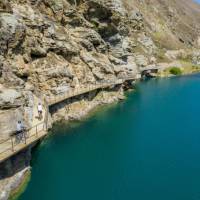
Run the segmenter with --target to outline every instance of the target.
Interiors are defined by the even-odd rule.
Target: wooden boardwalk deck
[[[59,95],[52,97],[46,98],[47,103],[49,106],[54,105],[67,99],[83,94],[99,89],[101,89],[109,87],[114,85],[121,84],[123,83],[123,79],[120,79],[116,81],[109,81],[101,83],[97,83],[84,86],[81,86],[72,90],[67,91],[65,94]]]
[[[16,136],[12,136],[6,140],[0,142],[0,163],[11,157],[29,146],[42,138],[46,135],[48,134],[47,126],[48,116],[48,108],[44,111],[46,112],[43,117],[42,122],[36,124],[36,122],[33,123],[34,126],[27,131],[23,134],[23,138],[19,141],[18,142]],[[51,106],[70,98],[93,91],[97,90],[102,88],[102,89],[124,83],[126,81],[133,80],[136,78],[134,77],[128,77],[120,79],[113,81],[108,81],[100,82],[93,84],[85,86],[81,86],[78,88],[76,88],[65,93],[66,94],[55,96],[57,97],[52,97],[46,98],[47,107]]]
[[[0,163],[11,157],[24,149],[35,142],[39,140],[47,134],[47,131],[44,121],[36,126],[25,132],[21,135],[23,137],[19,139],[15,136],[12,136],[8,139],[0,143]]]

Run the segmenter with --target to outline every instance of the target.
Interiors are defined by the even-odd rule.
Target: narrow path
[[[44,123],[45,117],[46,112],[44,102],[41,101],[38,97],[34,96],[34,101],[33,116],[33,120],[31,126],[31,127],[35,127],[37,125],[41,123]],[[42,103],[43,111],[42,117],[43,118],[39,119],[38,110],[38,104],[41,103]]]
[[[16,137],[14,136],[11,137],[7,140],[0,143],[0,163],[24,149],[33,143],[39,140],[47,134],[47,125],[48,111],[47,107],[58,103],[63,101],[64,100],[83,94],[102,88],[103,89],[111,86],[123,84],[126,81],[135,79],[135,76],[130,78],[130,76],[125,78],[112,81],[107,81],[99,83],[93,84],[94,85],[81,86],[65,93],[66,94],[56,96],[56,97],[48,99],[46,99],[48,105],[44,105],[44,101],[43,103],[38,97],[34,96],[34,100],[33,117],[31,127],[32,128],[27,131],[26,130],[25,137],[20,142],[16,142]],[[38,108],[37,110],[38,103],[42,103],[43,109],[43,114],[42,119],[39,119],[38,114]]]
[[[28,130],[26,134],[26,138],[24,138],[19,142],[18,143],[15,136],[10,137],[8,140],[7,140],[1,143],[0,144],[0,162],[4,161],[5,160],[28,146],[32,143],[40,139],[47,134],[47,131],[45,129],[45,119],[46,111],[45,106],[46,105],[42,104],[43,108],[43,112],[42,117],[43,118],[39,119],[38,112],[38,108],[37,108],[39,103],[43,103],[38,97],[34,96],[33,118],[32,121],[31,125],[31,129]]]

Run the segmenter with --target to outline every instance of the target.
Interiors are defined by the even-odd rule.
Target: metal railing
[[[24,130],[21,132],[17,134],[15,134],[9,138],[0,142],[0,161],[1,159],[2,154],[3,154],[7,152],[13,153],[16,151],[20,150],[20,147],[23,143],[25,146],[27,145],[31,142],[32,142],[31,138],[36,138],[35,140],[39,138],[42,131],[47,131],[47,127],[45,123],[43,122],[40,123],[34,126],[28,130]]]
[[[97,82],[95,82],[89,85],[84,86],[80,86],[77,88],[76,88],[69,90],[63,94],[58,95],[51,97],[46,97],[46,100],[48,105],[52,105],[60,102],[65,100],[66,99],[83,94],[97,89],[108,87],[113,85],[122,84],[124,81],[133,79],[136,78],[132,76],[129,76],[125,77],[120,78],[122,79],[112,80],[105,80]]]
[[[47,98],[43,98],[45,104],[46,112],[45,114],[44,121],[34,126],[27,130],[25,130],[21,133],[12,136],[5,140],[1,141],[0,142],[0,162],[11,156],[14,153],[19,151],[26,146],[27,146],[38,139],[46,134],[48,129],[48,112],[49,106],[62,101],[66,99],[86,93],[101,88],[109,87],[109,86],[121,84],[126,81],[129,80],[136,78],[132,76],[127,76],[125,77],[120,78],[122,79],[114,80],[110,80],[106,81],[106,80],[101,81],[85,86],[81,86],[72,90],[66,92],[65,94],[53,97]],[[42,135],[39,133],[43,132],[43,134]]]

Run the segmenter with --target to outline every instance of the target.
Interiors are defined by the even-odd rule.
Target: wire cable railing
[[[25,129],[18,133],[11,136],[7,139],[0,142],[0,161],[5,158],[8,157],[14,153],[17,152],[25,147],[35,141],[39,138],[44,135],[47,130],[46,124],[43,122],[40,123],[34,126],[29,129]]]
[[[34,142],[38,140],[46,135],[48,130],[48,124],[49,106],[50,106],[63,101],[66,99],[93,91],[102,88],[102,89],[108,87],[115,85],[121,84],[126,81],[134,79],[136,77],[131,76],[128,76],[124,77],[120,78],[122,79],[114,80],[109,80],[107,81],[105,80],[93,83],[89,85],[83,86],[81,86],[72,90],[70,90],[63,94],[52,97],[47,98],[42,98],[45,104],[45,113],[44,120],[36,125],[28,129],[25,129],[21,132],[17,134],[16,133],[8,138],[8,139],[1,141],[0,142],[0,162],[1,162],[20,151]]]
[[[95,82],[91,84],[82,86],[80,86],[76,88],[69,90],[63,94],[58,95],[51,97],[46,97],[47,104],[50,106],[63,101],[69,98],[83,94],[95,90],[102,88],[108,87],[113,85],[122,84],[125,80],[129,79],[133,79],[133,76],[128,76],[130,77],[125,77],[120,79],[114,80],[106,80]]]

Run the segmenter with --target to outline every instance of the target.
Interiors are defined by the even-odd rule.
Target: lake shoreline
[[[198,170],[200,165],[198,158],[200,150],[198,142],[200,129],[197,117],[200,111],[198,104],[200,96],[197,92],[199,90],[200,74],[184,77],[178,77],[170,79],[156,79],[144,81],[137,84],[135,92],[127,93],[128,97],[126,101],[120,103],[98,112],[90,118],[86,119],[78,126],[59,125],[52,128],[52,136],[47,139],[42,145],[33,152],[32,171],[32,176],[31,181],[26,190],[19,198],[21,200],[30,200],[37,199],[41,193],[41,199],[55,199],[58,194],[60,199],[64,199],[67,193],[68,199],[78,200],[82,196],[89,200],[95,199],[96,194],[98,194],[97,199],[103,199],[108,200],[112,195],[114,199],[136,199],[145,200],[149,195],[149,199],[159,200],[163,195],[163,191],[167,190],[166,195],[166,199],[184,199],[183,196],[194,196],[198,195],[199,188],[198,186],[200,174]],[[40,178],[44,174],[46,179]],[[87,185],[84,185],[85,180],[87,180]],[[174,187],[174,185],[180,185],[180,187]],[[36,187],[40,185],[44,187]],[[45,192],[49,189],[49,193]],[[140,191],[144,191],[141,195]],[[181,129],[183,123],[183,129]]]
[[[84,123],[85,120],[93,116],[98,110],[102,108],[102,106],[115,104],[116,103],[122,100],[123,99],[112,99],[110,102],[110,99],[106,105],[106,103],[95,106],[91,109],[89,109],[89,111],[84,114],[86,115],[82,115],[82,117],[78,119],[78,122],[83,123]],[[9,199],[11,200],[18,199],[14,197],[18,197],[22,194],[28,183],[26,174],[23,179],[22,177],[19,182],[19,185],[10,191],[11,196],[9,196]],[[61,123],[61,125],[64,121],[64,124],[69,123],[69,125],[72,121],[73,124],[73,119],[71,122],[63,120],[59,121],[56,120],[54,123]],[[194,74],[198,74],[200,72],[198,71],[194,73],[184,74],[179,76],[189,76]],[[177,76],[171,76],[159,77],[160,76],[156,77],[159,79],[168,78],[172,78]],[[31,178],[31,171],[30,167],[28,171],[29,175],[29,178]],[[142,80],[138,81],[136,82],[138,83],[142,81]],[[13,198],[13,193],[15,194]],[[75,119],[74,121],[76,121]],[[121,94],[120,95],[121,97]],[[44,139],[45,141],[45,138]]]

